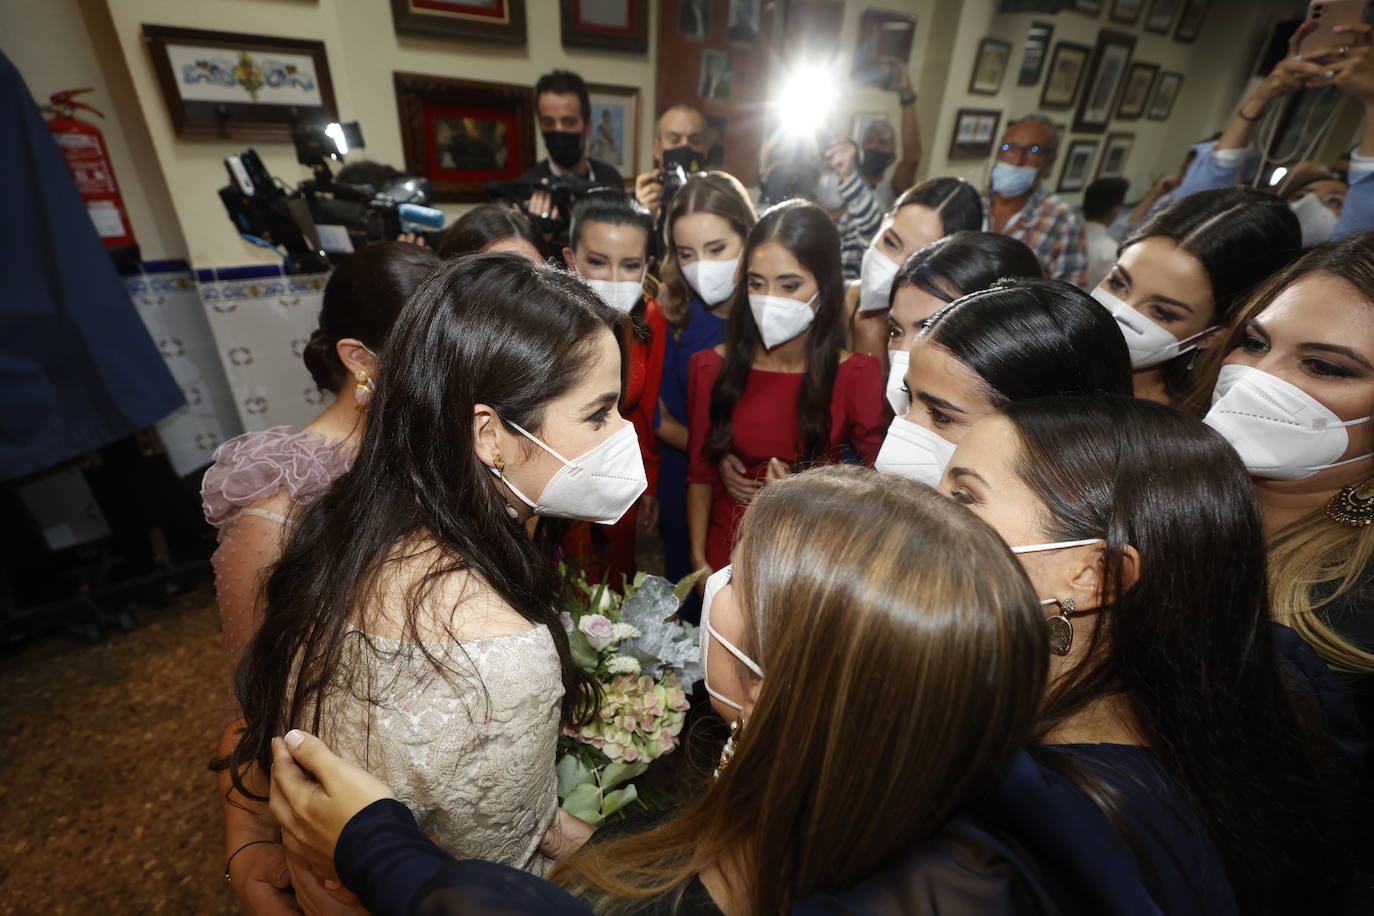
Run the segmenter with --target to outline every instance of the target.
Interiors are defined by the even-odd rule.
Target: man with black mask
[[[612,165],[587,157],[586,146],[591,129],[591,106],[586,84],[578,74],[564,70],[554,70],[540,77],[535,87],[538,122],[548,155],[520,177],[526,180],[535,180],[562,175],[575,175],[601,185],[622,187],[621,174]]]
[[[705,118],[699,110],[688,104],[676,104],[665,110],[658,120],[657,132],[652,142],[654,168],[637,176],[635,186],[635,196],[658,219],[665,185],[679,169],[687,177],[706,168]]]
[[[895,58],[882,58],[889,74],[885,88],[898,94],[901,108],[901,160],[897,156],[897,137],[892,125],[885,119],[870,123],[860,139],[862,149],[859,164],[860,173],[872,189],[879,211],[886,212],[892,206],[897,196],[913,185],[922,152],[915,106],[916,98],[906,65]],[[896,160],[890,177],[886,177],[887,169]]]

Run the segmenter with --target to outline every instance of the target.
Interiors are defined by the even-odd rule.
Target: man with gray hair
[[[1085,284],[1088,261],[1083,221],[1075,207],[1043,189],[1040,184],[1052,171],[1059,144],[1059,129],[1044,114],[1031,114],[1010,123],[997,149],[990,179],[991,188],[984,202],[988,229],[1020,240],[1034,251],[1044,268],[1047,277],[1066,281],[1080,287]]]

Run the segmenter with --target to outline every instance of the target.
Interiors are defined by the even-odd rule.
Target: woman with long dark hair
[[[726,563],[744,502],[726,488],[716,467],[732,454],[742,462],[751,490],[805,467],[839,460],[847,443],[867,465],[875,459],[886,420],[879,363],[871,357],[844,351],[843,288],[837,229],[822,209],[805,201],[788,201],[766,211],[750,233],[742,257],[742,283],[737,287],[725,344],[696,354],[691,361],[688,517],[694,567],[719,568]]]
[[[298,432],[284,426],[242,434],[220,445],[203,479],[201,492],[206,520],[218,530],[218,546],[212,558],[218,606],[230,673],[236,668],[261,620],[263,579],[278,558],[294,517],[350,467],[362,440],[381,354],[395,320],[409,296],[440,260],[431,251],[403,242],[388,242],[365,247],[341,262],[326,284],[319,321],[301,356],[321,395],[333,397],[331,405]],[[278,876],[285,866],[280,845],[257,843],[234,858],[235,891],[243,905],[255,910],[282,896],[268,876]],[[225,804],[227,858],[250,842],[275,836],[274,828],[258,817],[252,804]],[[228,753],[241,726],[238,704],[230,694],[227,698],[220,752]],[[219,781],[222,795],[232,788],[227,772]]]
[[[1007,280],[955,300],[928,319],[913,343],[900,395],[909,405],[904,416],[894,416],[875,466],[935,486],[961,438],[978,422],[1010,403],[1058,394],[1131,393],[1130,367],[1125,345],[1112,317],[1078,288],[1059,280]]]
[[[1343,769],[1318,723],[1317,705],[1283,675],[1269,623],[1264,534],[1245,469],[1225,439],[1189,415],[1139,399],[1065,397],[1013,402],[964,436],[941,482],[941,490],[989,522],[1018,554],[1046,609],[1052,665],[1037,735],[1041,761],[1069,776],[1111,817],[1134,849],[1160,908],[1167,913],[1339,913],[1350,872]]]
[[[1128,236],[1121,245],[1115,265],[1092,295],[1116,317],[1130,349],[1135,395],[1175,406],[1186,400],[1196,384],[1194,369],[1200,352],[1220,344],[1236,310],[1256,287],[1300,253],[1301,237],[1298,220],[1289,207],[1273,195],[1250,188],[1230,187],[1196,193],[1170,205]]]
[[[1000,233],[957,231],[940,238],[908,257],[892,280],[885,317],[887,324],[887,399],[896,416],[905,416],[910,403],[905,391],[905,378],[912,346],[928,320],[937,312],[964,295],[989,288],[999,280],[1009,278],[1041,279],[1043,274],[1038,258],[1023,242]]]
[[[946,177],[927,180],[905,191],[888,211],[863,256],[859,281],[850,285],[846,293],[845,308],[849,346],[853,351],[870,355],[882,361],[886,359],[886,313],[891,300],[894,278],[907,259],[936,240],[955,232],[981,230],[984,217],[981,197],[976,188],[963,179]]]
[[[382,774],[444,848],[539,872],[547,867],[536,848],[556,809],[554,751],[560,729],[577,724],[595,703],[594,683],[573,662],[554,602],[558,584],[524,529],[533,516],[576,518],[612,525],[636,501],[646,485],[634,429],[616,410],[621,384],[620,353],[612,329],[618,317],[588,287],[568,274],[510,254],[469,255],[445,262],[422,283],[395,324],[385,349],[368,426],[354,467],[300,517],[266,588],[266,617],[238,672],[237,690],[247,723],[227,763],[238,794],[253,797],[252,770],[270,768],[270,739],[295,725],[322,731],[348,757]]]

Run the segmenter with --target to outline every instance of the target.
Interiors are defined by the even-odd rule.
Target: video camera
[[[540,213],[528,213],[532,228],[541,235],[565,239],[569,227],[572,208],[578,199],[592,189],[605,184],[574,175],[561,175],[534,180],[530,179],[501,180],[488,182],[484,188],[489,198],[524,207],[535,192],[547,192],[551,198],[550,214],[555,214],[547,219]]]
[[[311,167],[315,178],[300,182],[294,191],[271,176],[253,148],[224,160],[231,182],[218,192],[236,229],[248,240],[274,249],[285,248],[287,273],[321,272],[365,244],[393,239],[403,232],[419,232],[433,249],[439,245],[444,219],[442,212],[429,207],[429,180],[400,175],[383,186],[336,182],[328,161],[341,159],[350,148],[363,146],[361,132],[355,122],[348,124],[308,125],[297,127],[293,134],[299,163]]]

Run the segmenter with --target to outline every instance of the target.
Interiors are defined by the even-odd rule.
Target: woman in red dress
[[[586,569],[589,581],[603,581],[619,590],[624,580],[634,578],[636,527],[651,531],[658,523],[657,487],[660,446],[653,424],[663,370],[667,325],[656,299],[645,295],[644,286],[649,263],[648,244],[653,228],[652,215],[641,203],[619,189],[596,189],[584,195],[572,209],[568,248],[563,251],[565,263],[588,283],[607,304],[626,317],[620,332],[624,341],[626,372],[618,411],[636,427],[649,486],[637,505],[608,530],[609,545],[593,534],[594,528],[585,522],[574,525],[564,543],[576,564]]]
[[[787,201],[768,210],[749,234],[743,257],[744,282],[736,291],[724,345],[695,354],[690,363],[688,400],[689,426],[688,516],[694,566],[715,570],[727,564],[736,529],[749,499],[759,487],[809,466],[840,461],[848,444],[865,465],[873,465],[889,418],[883,399],[884,383],[877,359],[844,350],[844,292],[838,231],[823,209],[804,201]],[[745,469],[746,486],[728,490],[718,469],[723,462]]]

